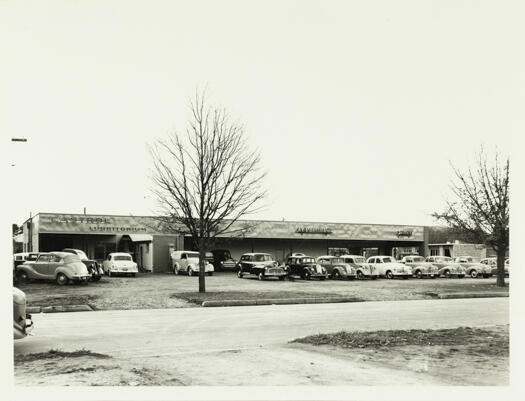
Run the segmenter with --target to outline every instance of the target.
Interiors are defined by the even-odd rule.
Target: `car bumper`
[[[68,276],[69,280],[76,282],[80,282],[89,281],[91,277],[91,275],[86,275],[88,276],[75,276],[69,277]]]
[[[33,327],[33,323],[32,318],[30,314],[26,314],[24,325],[14,322],[13,325],[14,335],[14,339],[20,339],[26,337]]]

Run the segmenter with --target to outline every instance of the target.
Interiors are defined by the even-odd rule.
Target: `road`
[[[41,352],[54,348],[71,351],[83,348],[96,352],[138,358],[192,352],[235,349],[284,343],[295,338],[313,334],[349,330],[405,329],[416,328],[448,328],[462,326],[480,326],[500,324],[508,324],[508,298],[487,298],[481,299],[425,300],[351,303],[236,307],[82,312],[34,315],[34,336],[15,342],[14,354]]]

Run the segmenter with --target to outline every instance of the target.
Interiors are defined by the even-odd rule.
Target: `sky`
[[[16,224],[39,212],[75,213],[151,215],[157,210],[148,173],[152,164],[147,145],[171,132],[184,132],[189,118],[188,100],[199,90],[205,89],[208,101],[224,108],[245,125],[248,143],[261,152],[262,166],[268,174],[264,184],[269,194],[264,210],[247,217],[256,219],[387,224],[436,225],[430,213],[442,210],[450,192],[451,164],[466,170],[480,147],[508,156],[523,145],[524,104],[523,14],[519,2],[425,1],[115,1],[0,1],[0,91],[0,127],[9,188],[22,184],[28,191],[9,198],[9,219]],[[27,143],[10,142],[13,137],[27,137]]]

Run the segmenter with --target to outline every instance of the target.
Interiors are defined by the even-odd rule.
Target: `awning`
[[[152,242],[153,240],[153,236],[149,234],[128,234],[132,242]]]

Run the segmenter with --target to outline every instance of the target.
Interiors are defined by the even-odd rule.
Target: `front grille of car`
[[[270,268],[269,270],[268,268],[268,273],[271,274],[277,274],[282,273],[282,269],[278,268]]]

